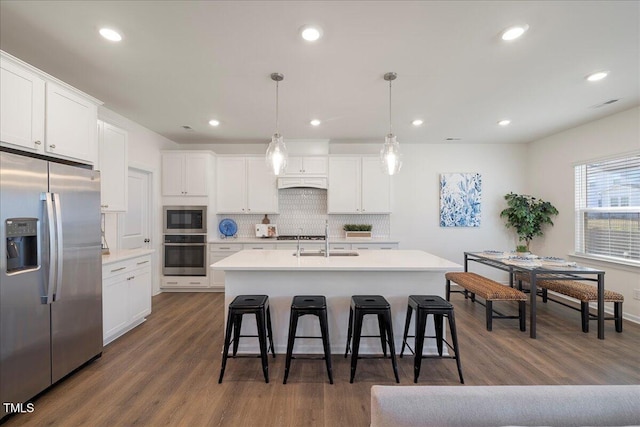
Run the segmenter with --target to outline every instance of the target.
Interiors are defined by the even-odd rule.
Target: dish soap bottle
[[[267,214],[265,214],[264,218],[262,220],[262,224],[270,224],[270,219],[269,219]]]

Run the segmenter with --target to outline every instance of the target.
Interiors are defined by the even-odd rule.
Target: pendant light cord
[[[280,135],[279,134],[279,81],[276,81],[276,134]]]
[[[389,80],[389,133],[391,136],[392,132],[392,118],[391,120],[392,114],[392,89],[391,91],[392,80]]]

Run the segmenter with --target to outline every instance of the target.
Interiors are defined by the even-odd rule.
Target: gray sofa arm
[[[640,426],[640,385],[559,385],[555,386],[373,386],[371,390],[371,427],[456,426],[474,427],[488,426]]]

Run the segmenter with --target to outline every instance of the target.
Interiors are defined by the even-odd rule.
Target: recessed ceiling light
[[[592,82],[600,81],[601,80],[608,76],[608,71],[599,71],[586,76],[586,80]]]
[[[220,122],[217,120],[213,119],[208,122],[211,126],[215,127],[219,126]]]
[[[302,27],[300,32],[303,39],[307,41],[317,41],[322,35],[322,31],[319,27],[315,26],[308,25]]]
[[[505,119],[498,121],[497,124],[504,127],[505,126],[507,126],[512,122],[508,119]]]
[[[519,25],[510,27],[503,31],[501,35],[502,40],[507,41],[511,41],[516,39],[520,37],[528,30],[529,26],[525,24],[523,25]]]
[[[317,119],[314,119],[310,121],[310,124],[313,126],[319,126],[321,123],[321,121]]]
[[[112,29],[108,28],[101,28],[99,31],[100,35],[106,39],[110,41],[118,42],[122,40],[122,36],[116,31]]]
[[[424,120],[418,119],[412,121],[412,125],[418,127],[416,126],[421,126],[424,122],[422,121]]]

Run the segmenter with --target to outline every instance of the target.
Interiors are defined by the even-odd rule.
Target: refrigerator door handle
[[[62,276],[63,270],[63,242],[62,223],[60,197],[58,193],[52,193],[54,203],[55,211],[56,235],[57,248],[56,261],[57,266],[56,269],[56,277],[54,299],[59,301],[61,293]]]
[[[55,271],[57,266],[56,247],[54,215],[53,208],[53,203],[51,193],[42,193],[41,200],[45,201],[48,229],[49,253],[49,259],[48,266],[49,270],[46,295],[42,299],[43,304],[51,304],[53,301],[55,275]]]

